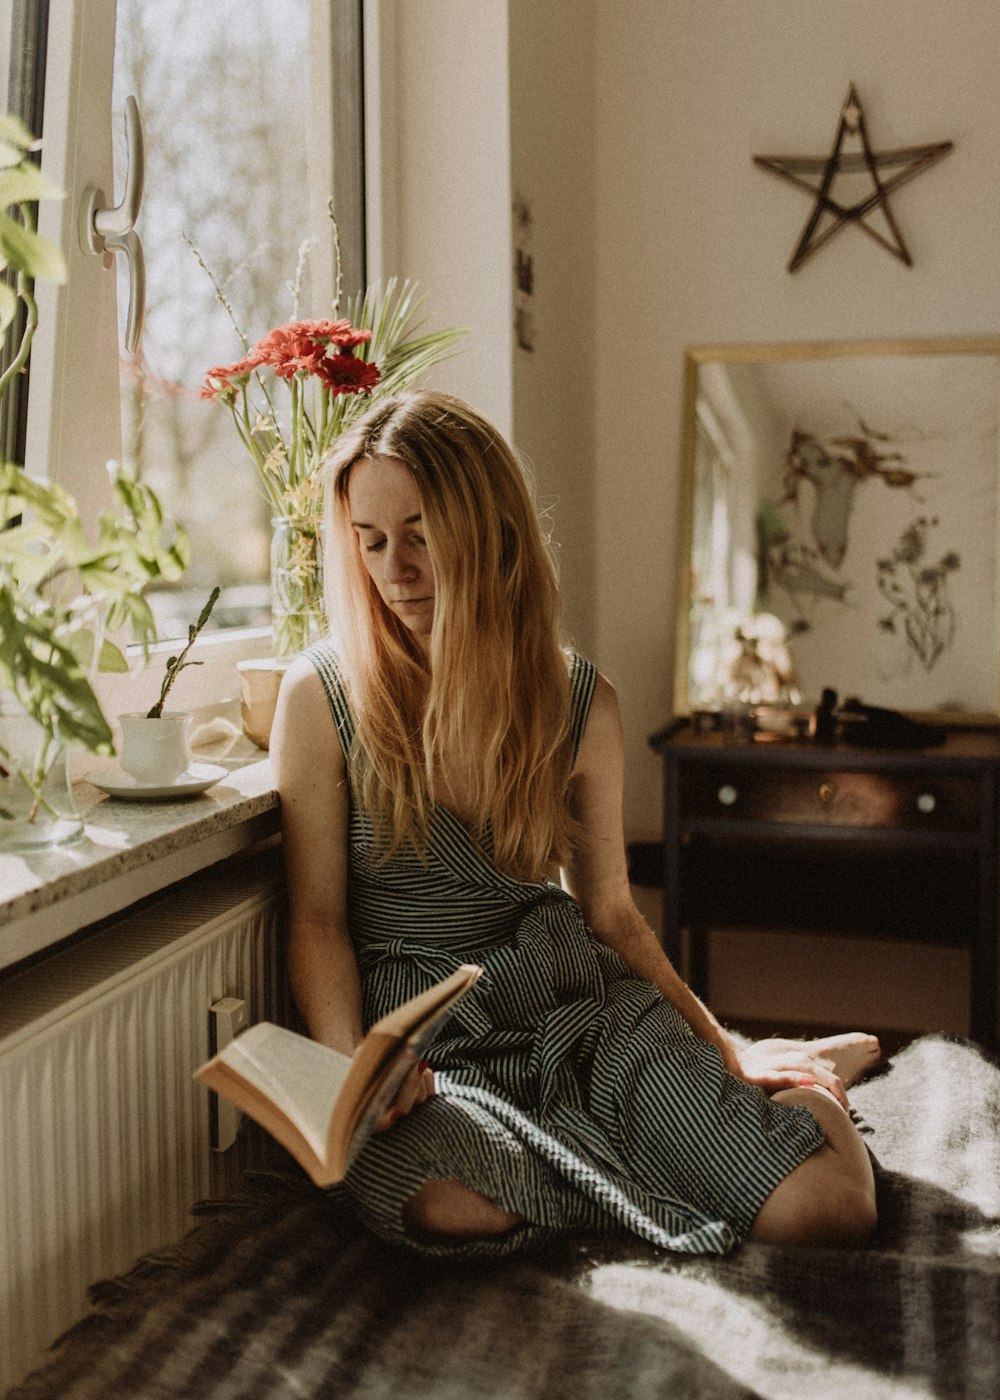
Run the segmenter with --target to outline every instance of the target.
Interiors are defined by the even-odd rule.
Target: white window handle
[[[93,186],[85,190],[80,212],[80,242],[82,251],[104,256],[104,267],[111,269],[114,252],[124,252],[129,266],[130,285],[125,344],[128,353],[135,354],[140,341],[145,303],[145,265],[141,242],[134,227],[142,200],[144,180],[144,153],[142,129],[137,101],[129,95],[124,108],[126,148],[128,161],[123,195],[120,204],[114,207],[106,205],[104,191]]]

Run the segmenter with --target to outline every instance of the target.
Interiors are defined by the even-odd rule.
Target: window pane
[[[138,226],[146,258],[147,302],[141,353],[133,363],[123,357],[121,379],[124,456],[192,535],[192,563],[180,590],[153,599],[162,636],[182,634],[216,582],[225,590],[212,619],[219,625],[256,625],[269,621],[267,577],[271,517],[249,456],[240,444],[227,410],[198,396],[206,369],[241,358],[245,350],[232,319],[252,342],[296,313],[291,285],[306,241],[315,240],[302,277],[301,315],[323,316],[328,304],[317,310],[313,285],[329,286],[329,229],[309,227],[307,148],[315,113],[309,90],[309,0],[217,0],[205,7],[186,0],[119,0],[115,66],[115,168],[119,197],[127,164],[121,114],[127,94],[138,99],[145,136],[145,191]],[[119,258],[119,314],[123,328],[129,292],[123,259]],[[233,318],[221,305],[193,244],[233,309]]]
[[[41,136],[44,93],[45,57],[48,22],[48,0],[13,0],[0,6],[0,111],[18,116],[34,136]],[[25,439],[27,412],[28,374],[26,367],[0,399],[0,458],[23,464],[25,459]],[[0,351],[0,363],[5,370],[20,351],[26,320],[23,303],[5,333]],[[15,278],[8,270],[3,277],[13,285]]]

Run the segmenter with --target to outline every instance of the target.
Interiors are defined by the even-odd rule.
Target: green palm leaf
[[[399,392],[414,383],[430,369],[458,352],[460,342],[468,333],[466,328],[456,327],[420,334],[426,318],[422,315],[426,297],[412,280],[392,278],[383,287],[374,284],[353,299],[346,308],[346,316],[356,327],[372,331],[372,339],[357,352],[361,358],[378,364],[381,374],[379,384],[370,396],[343,395],[332,402],[323,446],[328,449],[338,435],[367,410],[373,400]]]

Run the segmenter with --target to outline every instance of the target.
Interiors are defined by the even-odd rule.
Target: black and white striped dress
[[[432,1254],[506,1254],[570,1229],[627,1229],[662,1247],[689,1253],[724,1252],[740,1242],[770,1190],[824,1141],[822,1131],[807,1109],[781,1105],[724,1071],[718,1050],[695,1036],[672,1006],[587,928],[578,905],[554,882],[519,882],[503,873],[457,818],[440,805],[433,814],[426,857],[405,851],[379,864],[369,819],[351,803],[348,915],[362,978],[366,1024],[468,961],[482,963],[486,974],[456,1008],[430,1055],[439,1093],[365,1145],[344,1183],[363,1219],[380,1234]],[[501,1237],[457,1245],[432,1244],[407,1237],[400,1210],[427,1179],[458,1179],[522,1219],[524,1225]],[[355,730],[333,649],[322,643],[306,652],[323,680],[345,754]],[[592,664],[574,655],[569,661],[574,749],[582,737],[597,675]]]

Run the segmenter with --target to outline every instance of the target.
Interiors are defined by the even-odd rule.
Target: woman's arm
[[[806,1083],[820,1085],[846,1106],[843,1084],[829,1059],[829,1042],[799,1043],[783,1040],[761,1042],[741,1050],[679,976],[632,900],[628,881],[622,822],[624,745],[617,698],[610,684],[600,676],[570,785],[570,806],[583,834],[563,873],[565,887],[579,902],[588,925],[599,937],[617,951],[635,972],[653,983],[686,1019],[696,1035],[718,1046],[727,1069],[770,1093]],[[860,1037],[874,1047],[869,1054],[877,1059],[877,1044],[869,1037]]]
[[[270,755],[281,805],[283,846],[289,895],[288,967],[292,993],[312,1038],[351,1055],[362,1037],[361,993],[357,965],[347,925],[347,852],[349,816],[345,762],[320,676],[308,659],[300,658],[290,667],[282,682],[271,736]]]
[[[582,833],[562,876],[567,890],[579,903],[590,929],[622,956],[634,972],[652,982],[677,1009],[698,1036],[718,1046],[727,1069],[740,1074],[735,1045],[719,1023],[681,979],[632,900],[628,879],[622,820],[624,745],[617,697],[607,679],[599,677],[570,785],[570,807]]]
[[[360,977],[347,922],[349,807],[345,761],[319,674],[308,660],[300,657],[289,669],[282,682],[271,736],[270,755],[281,805],[283,846],[289,897],[288,967],[292,993],[312,1038],[351,1056],[363,1037]],[[380,1132],[434,1092],[433,1075],[421,1064],[413,1068],[376,1128]]]

